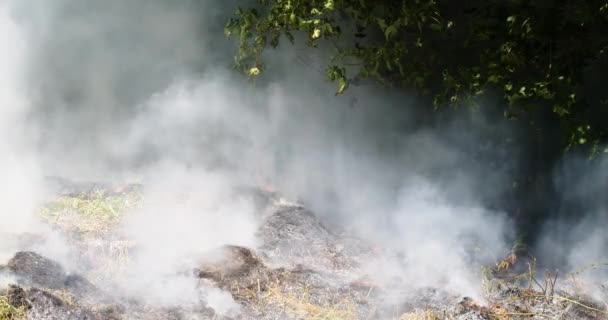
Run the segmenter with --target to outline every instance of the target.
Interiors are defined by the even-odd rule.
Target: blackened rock
[[[282,263],[287,262],[293,265],[302,265],[310,269],[332,270],[348,268],[356,264],[355,257],[361,256],[360,247],[351,245],[351,242],[344,237],[340,236],[327,226],[309,210],[299,206],[285,205],[277,206],[273,212],[265,217],[256,234],[261,241],[260,251],[266,255],[270,261]]]
[[[102,302],[109,301],[110,297],[108,296],[85,278],[77,274],[67,274],[59,264],[34,252],[18,252],[7,264],[5,274],[17,277],[17,284],[29,286],[57,290],[66,290],[82,299],[93,301]],[[3,270],[0,266],[0,276]]]
[[[91,312],[83,308],[77,306],[69,305],[64,302],[59,298],[48,292],[36,288],[32,288],[26,291],[26,296],[30,306],[30,310],[27,311],[27,316],[29,319],[46,320],[97,320],[100,319]]]
[[[15,285],[10,285],[7,291],[8,303],[15,308],[24,308],[26,312],[26,319],[45,320],[100,320],[104,318],[97,316],[89,310],[80,306],[72,304],[68,304],[56,296],[46,291],[36,288],[32,288],[27,290]]]
[[[94,285],[85,278],[79,275],[75,274],[71,274],[66,277],[64,282],[64,286],[72,292],[78,295],[90,295],[92,294],[99,295],[102,293]]]
[[[27,300],[26,291],[22,288],[18,286],[14,285],[9,285],[7,292],[8,303],[12,306],[16,308],[21,308],[23,307],[30,310],[31,306]]]
[[[59,289],[64,287],[67,275],[61,265],[34,252],[17,252],[13,258],[9,260],[7,266],[10,271],[24,281],[30,284],[51,289]]]
[[[233,278],[245,275],[257,268],[264,267],[261,261],[250,249],[243,247],[231,245],[226,245],[210,253],[210,255],[198,270],[198,277],[218,281],[220,281],[225,278]]]

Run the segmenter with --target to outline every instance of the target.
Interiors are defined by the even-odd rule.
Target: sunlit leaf
[[[257,67],[253,67],[248,70],[248,75],[251,76],[258,76],[260,73],[261,72],[259,68]]]

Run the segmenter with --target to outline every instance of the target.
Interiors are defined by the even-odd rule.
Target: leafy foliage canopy
[[[238,9],[225,28],[225,35],[239,37],[239,50],[236,60],[237,67],[252,77],[258,76],[264,71],[263,51],[269,47],[275,48],[285,39],[293,43],[300,33],[306,34],[308,46],[315,47],[322,41],[333,44],[335,52],[326,69],[328,78],[336,83],[338,95],[361,80],[371,79],[387,85],[413,89],[432,98],[434,106],[473,104],[487,91],[497,92],[504,97],[507,107],[504,114],[510,117],[520,117],[537,108],[549,108],[564,130],[566,138],[565,146],[590,146],[594,153],[600,152],[598,145],[608,140],[608,128],[601,126],[606,117],[598,119],[596,110],[608,109],[608,97],[593,102],[584,95],[585,71],[599,61],[606,61],[608,48],[608,2],[595,0],[586,1],[574,0],[473,0],[461,1],[439,0],[260,0],[244,8]]]

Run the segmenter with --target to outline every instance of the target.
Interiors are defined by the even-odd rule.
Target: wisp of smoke
[[[607,187],[607,177],[608,162],[602,158],[592,160],[575,155],[563,159],[555,174],[555,184],[560,193],[561,200],[558,212],[550,216],[544,224],[539,250],[540,260],[555,268],[572,273],[568,280],[574,279],[589,284],[588,289],[598,289],[594,294],[597,299],[604,300],[606,292],[600,292],[596,284],[605,286],[608,273],[608,262],[606,254],[608,247],[608,239],[604,227],[608,221],[606,214],[607,206],[605,194]]]

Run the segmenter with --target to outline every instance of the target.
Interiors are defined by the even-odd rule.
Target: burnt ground
[[[172,305],[153,304],[102,285],[129,265],[129,257],[138,246],[114,231],[120,223],[121,214],[135,207],[143,198],[141,185],[110,186],[99,184],[73,184],[58,178],[50,182],[57,185],[54,196],[39,212],[40,219],[65,237],[78,253],[73,259],[79,271],[70,271],[59,263],[35,252],[38,244],[45,242],[44,236],[28,234],[0,235],[1,240],[17,243],[23,251],[16,252],[8,261],[0,262],[0,284],[5,285],[0,292],[0,320],[17,319],[236,319],[326,319],[330,320],[373,319],[425,320],[430,319],[482,320],[531,319],[607,319],[606,304],[569,285],[557,286],[555,282],[566,282],[565,276],[541,275],[533,270],[533,256],[508,261],[517,265],[504,270],[489,265],[479,277],[485,296],[484,301],[477,301],[440,288],[408,289],[408,284],[397,280],[389,285],[375,281],[375,275],[363,273],[361,266],[367,260],[385,258],[389,253],[363,241],[337,232],[325,225],[313,213],[297,203],[289,203],[276,194],[253,189],[240,191],[251,194],[257,205],[260,223],[257,234],[260,244],[256,249],[227,244],[208,253],[209,258],[179,273],[203,291],[213,288],[226,293],[240,306],[238,312],[228,313],[212,309],[203,295],[198,302]]]

